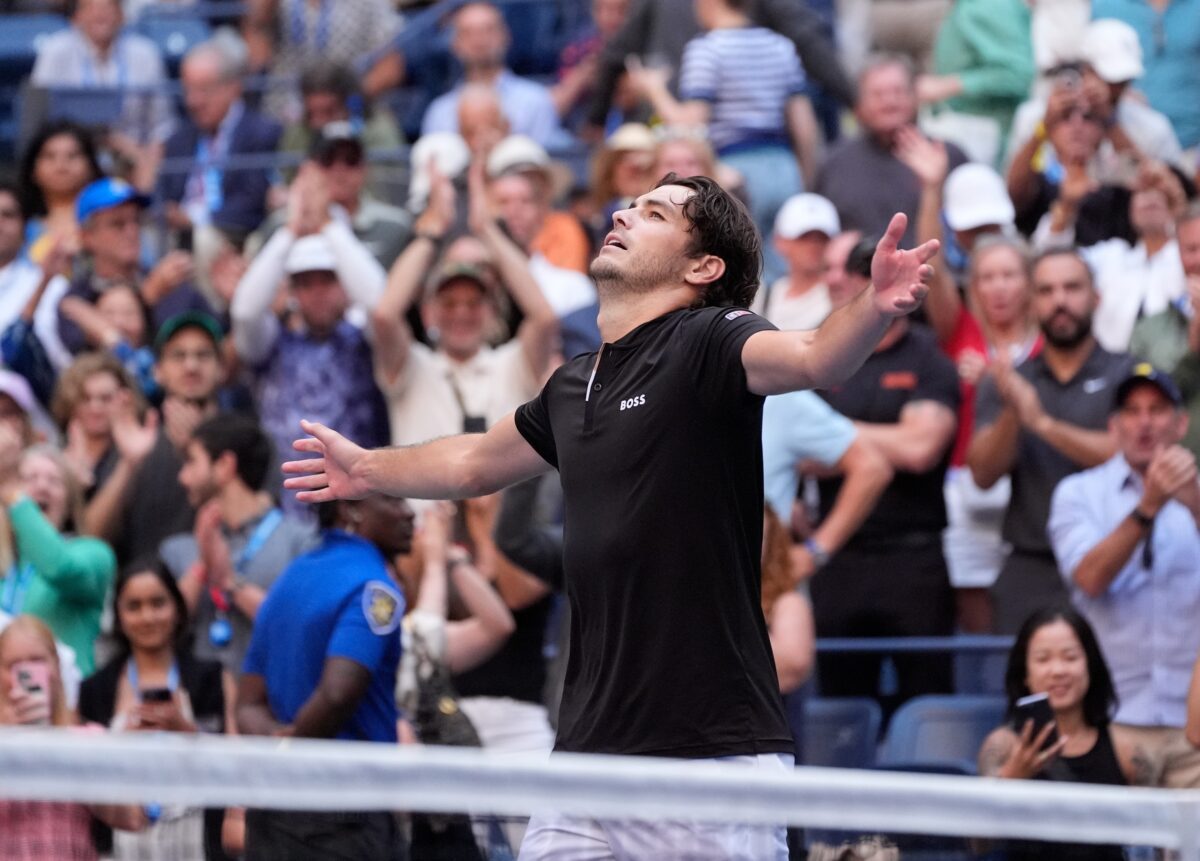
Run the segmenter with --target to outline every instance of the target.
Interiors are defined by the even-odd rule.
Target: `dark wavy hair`
[[[1062,620],[1073,629],[1084,651],[1089,677],[1089,686],[1082,703],[1084,720],[1090,727],[1103,728],[1109,724],[1117,706],[1118,699],[1111,675],[1092,627],[1080,613],[1069,605],[1043,607],[1029,616],[1019,630],[1010,655],[1005,675],[1005,684],[1009,719],[1015,718],[1015,707],[1017,700],[1031,693],[1026,683],[1029,647],[1034,634],[1043,627]]]
[[[173,642],[176,653],[185,654],[190,653],[192,641],[187,605],[174,576],[158,558],[149,557],[131,564],[119,573],[112,588],[113,612],[113,626],[112,635],[117,647],[117,653],[120,658],[128,658],[132,651],[132,646],[126,633],[121,626],[119,603],[125,588],[132,579],[143,574],[150,574],[160,582],[172,600],[177,616]]]
[[[725,261],[725,272],[721,277],[707,286],[695,307],[749,307],[758,289],[762,263],[761,239],[752,219],[742,203],[723,189],[715,180],[702,176],[682,178],[671,172],[661,179],[654,188],[673,184],[695,192],[683,205],[682,210],[689,223],[693,240],[690,257],[711,254]]]
[[[63,119],[49,122],[39,128],[23,153],[18,175],[21,205],[27,219],[47,215],[47,207],[44,195],[34,178],[34,174],[37,160],[46,143],[53,138],[64,135],[72,137],[76,140],[90,169],[91,176],[88,182],[98,179],[103,173],[99,165],[95,143],[91,135],[84,127],[70,120]]]

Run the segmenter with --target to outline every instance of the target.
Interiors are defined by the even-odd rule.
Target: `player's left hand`
[[[909,313],[917,308],[928,292],[930,282],[933,276],[933,268],[928,263],[936,254],[939,248],[938,240],[931,240],[914,249],[901,251],[898,246],[906,231],[908,219],[902,212],[893,216],[885,234],[878,244],[872,260],[872,281],[876,308],[885,316],[898,317]]]

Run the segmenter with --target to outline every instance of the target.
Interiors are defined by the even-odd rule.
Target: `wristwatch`
[[[804,546],[808,551],[812,557],[816,568],[821,569],[829,562],[830,554],[814,539],[810,537],[804,541]]]
[[[1143,529],[1151,527],[1154,521],[1154,517],[1147,515],[1141,511],[1139,507],[1135,507],[1130,513],[1130,517]]]

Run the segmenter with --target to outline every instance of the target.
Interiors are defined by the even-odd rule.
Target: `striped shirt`
[[[690,40],[685,47],[680,69],[679,94],[682,101],[701,100],[710,103],[709,135],[714,148],[721,154],[739,145],[757,142],[786,142],[785,104],[790,97],[804,92],[805,74],[792,42],[778,33],[761,27],[714,30]]]

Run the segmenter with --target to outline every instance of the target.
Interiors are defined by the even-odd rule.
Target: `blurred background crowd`
[[[909,215],[907,245],[940,238],[935,281],[923,310],[893,324],[866,365],[838,389],[768,399],[764,420],[763,609],[798,731],[822,701],[873,700],[874,729],[914,696],[997,694],[1004,709],[1028,693],[1048,693],[1061,736],[1051,749],[1020,723],[995,731],[966,770],[1005,777],[1200,786],[1200,701],[1188,712],[1189,682],[1200,645],[1200,420],[1200,209],[1200,0],[362,0],[67,0],[4,0],[0,41],[0,614],[0,723],[78,723],[130,730],[275,733],[548,751],[570,621],[561,597],[561,508],[556,477],[456,505],[369,500],[310,510],[280,488],[301,417],[322,422],[364,445],[403,445],[487,427],[535,395],[558,362],[601,346],[589,262],[618,212],[668,173],[711,176],[744,201],[764,236],[765,263],[754,310],[784,329],[812,329],[868,285],[873,248],[894,211]],[[42,807],[1,802],[0,834],[47,835],[121,857],[237,857],[244,849],[243,812]],[[944,637],[956,634],[1018,634],[1007,664],[940,651],[816,650],[816,639]],[[521,830],[414,816],[404,829],[414,857],[446,847],[495,857]],[[13,837],[5,857],[41,857]],[[340,689],[328,660],[353,663]],[[821,761],[820,739],[808,739],[802,761]],[[267,686],[237,685],[244,667]]]

